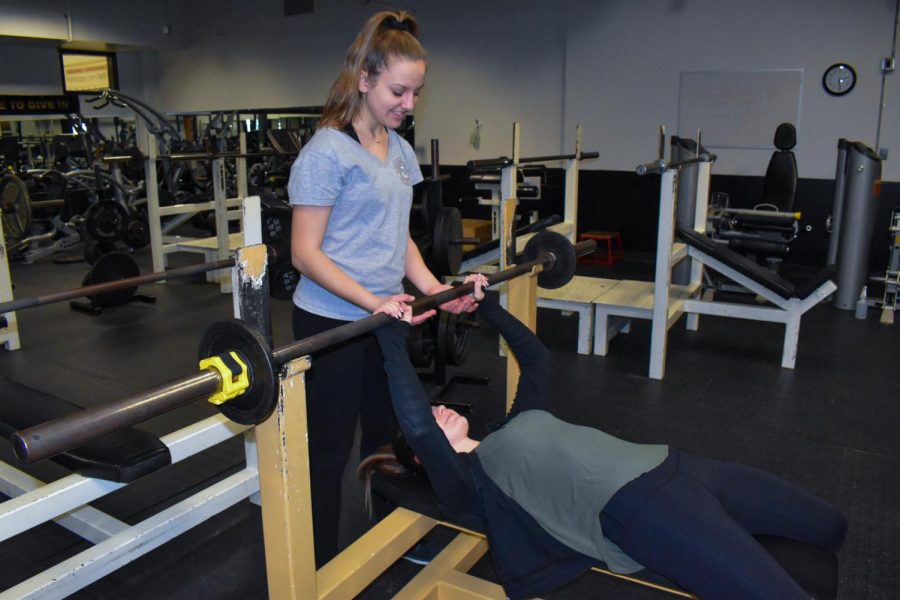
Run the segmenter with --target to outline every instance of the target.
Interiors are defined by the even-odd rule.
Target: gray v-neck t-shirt
[[[484,470],[500,489],[522,507],[552,536],[572,549],[605,562],[611,570],[622,573],[633,573],[643,568],[602,535],[599,514],[611,497],[625,484],[661,464],[668,454],[668,445],[632,444],[597,429],[567,423],[542,410],[530,410],[518,414],[500,429],[488,435],[475,450]]]
[[[292,205],[332,207],[322,245],[323,252],[350,277],[374,294],[382,297],[402,292],[409,228],[409,217],[413,194],[412,187],[423,179],[413,148],[394,131],[389,130],[387,159],[382,161],[345,133],[337,129],[324,128],[317,131],[300,153],[292,166],[288,187],[288,194]],[[294,293],[293,302],[301,309],[330,318],[350,321],[369,316],[367,311],[331,293],[303,275]]]

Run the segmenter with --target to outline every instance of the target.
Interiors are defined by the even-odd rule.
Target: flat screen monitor
[[[118,89],[116,62],[116,57],[114,53],[60,50],[60,54],[63,88],[65,93],[89,93],[98,92],[109,88]]]

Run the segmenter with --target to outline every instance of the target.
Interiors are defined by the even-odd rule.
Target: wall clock
[[[847,94],[854,88],[857,78],[855,69],[847,63],[836,63],[827,68],[822,77],[822,83],[827,93],[836,96],[842,96]]]

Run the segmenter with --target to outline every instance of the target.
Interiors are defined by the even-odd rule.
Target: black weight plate
[[[475,326],[474,320],[474,316],[467,313],[458,314],[446,313],[447,315],[445,327],[443,331],[444,335],[444,350],[443,355],[447,364],[453,366],[462,366],[468,354],[471,328]]]
[[[549,259],[542,270],[538,275],[538,285],[545,289],[555,289],[561,287],[570,281],[574,277],[577,261],[577,257],[573,245],[565,236],[556,232],[545,230],[532,237],[525,246],[524,253],[526,262],[537,261],[542,254],[549,253]]]
[[[299,281],[300,277],[300,273],[289,264],[275,264],[270,267],[269,274],[270,296],[276,299],[283,300],[290,300]]]
[[[122,236],[123,241],[130,247],[134,249],[139,249],[147,246],[150,242],[150,233],[149,226],[144,218],[137,217],[130,217],[127,223]]]
[[[432,240],[432,252],[434,272],[437,275],[458,275],[462,259],[462,246],[460,242],[463,236],[462,221],[461,215],[458,209],[450,207],[444,207],[437,213]]]
[[[237,319],[228,319],[215,322],[205,331],[200,343],[198,357],[202,359],[232,351],[236,351],[247,365],[249,370],[250,387],[242,394],[218,406],[219,411],[231,420],[244,425],[255,425],[264,421],[273,411],[277,402],[275,366],[271,351],[263,336],[254,328]]]
[[[113,242],[121,238],[125,230],[128,219],[127,211],[118,202],[111,200],[102,200],[91,204],[85,214],[85,227],[90,237],[100,241]]]
[[[428,368],[434,360],[435,352],[435,334],[433,325],[434,319],[429,320],[416,326],[411,328],[407,343],[408,351],[412,364],[417,368]]]
[[[95,240],[90,240],[85,246],[83,254],[85,259],[90,265],[94,265],[101,256],[115,251],[116,247],[114,243]]]
[[[448,337],[449,321],[451,313],[444,311],[439,311],[437,321],[435,336],[435,361],[439,364],[444,365],[448,364]]]
[[[262,220],[262,239],[263,243],[269,245],[277,241],[285,241],[290,242],[291,228],[291,210],[288,208],[283,209],[271,208],[263,211],[261,216]]]
[[[144,157],[141,152],[136,146],[132,146],[123,153],[132,159],[122,165],[124,175],[129,179],[135,181],[143,179],[145,175],[144,162]]]
[[[267,243],[268,259],[268,263],[270,267],[278,267],[280,268],[292,266],[290,252],[290,245],[289,240],[271,240]]]
[[[470,347],[469,341],[470,341],[472,328],[477,327],[477,317],[471,313],[462,313],[458,316],[455,328],[455,339],[453,359],[452,365],[461,366],[467,358]]]
[[[99,256],[89,272],[83,278],[82,284],[86,286],[111,282],[136,277],[140,275],[139,269],[136,263],[129,255],[119,252],[112,252]],[[130,301],[138,287],[134,285],[111,291],[88,296],[95,306],[108,307],[120,305]]]
[[[437,321],[437,326],[435,336],[435,360],[441,364],[453,366],[462,366],[467,356],[469,348],[470,331],[472,327],[477,326],[474,321],[474,316],[466,314],[460,315],[441,311]]]

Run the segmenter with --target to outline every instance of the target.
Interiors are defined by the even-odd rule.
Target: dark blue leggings
[[[846,519],[833,505],[778,477],[753,468],[695,456],[672,449],[666,460],[655,469],[630,482],[615,494],[600,513],[603,534],[631,557],[649,569],[673,581],[704,600],[717,598],[783,600],[809,596],[751,535],[773,535],[837,549],[846,534]]]

